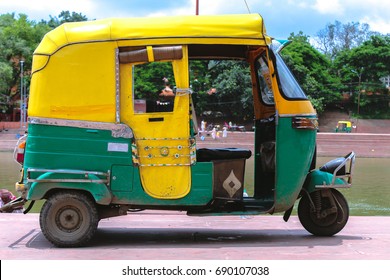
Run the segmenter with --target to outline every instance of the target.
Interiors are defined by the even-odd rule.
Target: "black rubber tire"
[[[99,220],[96,205],[92,199],[87,195],[81,192],[73,191],[61,191],[54,194],[47,199],[42,208],[40,214],[40,224],[41,230],[45,237],[53,244],[58,247],[79,247],[84,245],[91,240],[95,233],[96,232]]]
[[[331,189],[332,194],[336,201],[337,208],[337,212],[329,215],[325,218],[318,218],[313,210],[309,199],[307,195],[304,195],[301,199],[298,206],[298,216],[300,221],[302,225],[306,230],[314,235],[321,236],[331,236],[336,234],[342,230],[346,224],[348,220],[349,216],[349,209],[348,204],[344,196],[340,192],[335,189]],[[329,199],[327,198],[321,197],[321,204],[325,210],[329,205]],[[321,189],[310,194],[313,200],[316,192],[321,192]]]

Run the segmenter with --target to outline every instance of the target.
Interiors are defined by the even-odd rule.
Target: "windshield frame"
[[[270,57],[273,62],[277,80],[279,91],[284,98],[288,100],[295,100],[299,101],[304,100],[308,100],[307,96],[293,74],[288,67],[279,53],[283,48],[277,45],[273,42],[270,48]]]
[[[265,53],[263,53],[259,56],[258,56],[255,62],[255,67],[257,83],[259,88],[259,96],[260,100],[264,105],[269,106],[275,106],[275,94],[274,90],[272,86],[271,77],[272,77],[270,68],[269,67],[269,62]],[[268,77],[264,76],[268,75]]]

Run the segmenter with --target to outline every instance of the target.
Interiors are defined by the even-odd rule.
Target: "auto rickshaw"
[[[17,145],[15,156],[22,165],[21,180],[16,183],[16,189],[21,195],[18,201],[31,202],[25,211],[29,211],[34,201],[45,200],[40,213],[40,227],[45,237],[56,246],[65,247],[84,246],[93,237],[101,219],[129,214],[137,210],[156,209],[185,211],[189,215],[248,215],[284,213],[284,221],[288,220],[296,200],[300,199],[298,214],[303,226],[314,235],[331,236],[342,230],[348,220],[349,212],[346,200],[336,188],[350,187],[355,156],[353,152],[316,169],[316,134],[318,125],[316,112],[278,53],[287,41],[277,41],[266,35],[262,17],[257,14],[241,15],[195,16],[176,16],[160,18],[115,18],[86,22],[66,23],[49,32],[34,52],[28,113],[28,135]],[[193,105],[189,80],[189,61],[201,59],[246,61],[251,74],[255,125],[255,138],[253,151],[234,147],[227,149],[197,147],[196,109]],[[168,64],[174,76],[175,96],[169,100],[156,100],[154,95],[142,94],[133,85],[148,64]],[[245,161],[254,156],[254,178],[253,195],[243,195]]]
[[[352,131],[352,123],[349,121],[338,121],[335,131],[336,132],[342,132],[351,133]]]

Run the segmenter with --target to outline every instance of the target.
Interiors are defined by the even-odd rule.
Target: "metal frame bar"
[[[110,176],[110,172],[87,171],[83,170],[76,170],[54,169],[46,169],[32,168],[28,168],[27,171],[27,182],[53,183],[54,182],[63,182],[86,183],[105,183],[105,184],[109,183]],[[86,179],[31,179],[29,174],[33,172],[35,172],[48,173],[46,172],[61,174],[84,175]],[[92,175],[101,176],[105,177],[105,179],[88,179],[88,175]]]
[[[346,156],[345,157],[344,161],[337,167],[333,173],[333,178],[330,184],[329,185],[323,184],[325,185],[317,185],[314,187],[319,189],[330,188],[348,188],[352,186],[352,178],[355,161],[355,154],[356,153],[352,152]],[[348,172],[346,169],[346,173],[342,175],[337,175],[337,173],[342,167],[346,166],[349,161],[349,167]],[[337,178],[339,178],[343,179],[347,178],[347,180],[345,184],[335,184],[335,182]]]
[[[120,123],[98,122],[87,121],[77,120],[71,120],[51,118],[29,117],[29,123],[32,124],[47,125],[56,126],[73,127],[89,129],[110,130],[113,138],[124,138],[129,139],[133,138],[133,131],[128,125]]]
[[[121,123],[120,122],[120,78],[119,71],[120,73],[119,54],[119,48],[116,48],[115,51],[115,75],[116,87],[115,91],[116,105],[115,119],[117,124]]]

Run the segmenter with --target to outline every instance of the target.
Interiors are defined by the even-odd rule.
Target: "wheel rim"
[[[310,212],[310,216],[313,222],[314,223],[319,226],[322,227],[326,227],[331,225],[336,222],[338,216],[338,212],[333,214],[328,215],[325,217],[317,217],[317,216],[314,210],[311,210]]]
[[[53,244],[60,247],[75,247],[82,246],[91,240],[95,233],[99,222],[96,206],[91,198],[80,192],[68,190],[70,191],[61,191],[50,196],[46,201],[42,207],[40,215],[40,226],[43,234]]]
[[[48,229],[53,233],[53,236],[57,236],[60,239],[66,241],[70,241],[78,238],[79,237],[83,236],[88,229],[90,221],[88,214],[88,209],[81,203],[77,201],[73,201],[73,204],[71,205],[65,202],[55,206],[55,207],[51,213],[53,213],[47,217],[49,222],[47,224]]]
[[[310,217],[315,224],[321,227],[326,227],[331,225],[336,222],[338,215],[339,211],[337,208],[335,213],[327,214],[326,213],[322,211],[318,217],[317,214],[315,210],[311,204],[310,206]],[[320,196],[322,208],[327,210],[330,206],[329,200]]]
[[[80,210],[74,207],[63,207],[56,213],[55,222],[59,229],[68,232],[73,232],[79,229],[82,224],[83,220],[83,218],[82,214]]]
[[[348,220],[349,214],[349,210],[347,202],[342,194],[334,189],[330,189],[334,203],[329,200],[329,195],[319,196],[320,191],[310,194],[311,199],[307,196],[302,197],[298,206],[298,216],[301,223],[306,230],[315,235],[322,236],[330,236],[335,234],[342,230]],[[321,206],[320,212],[316,212],[315,206]],[[315,205],[312,204],[314,200]]]

